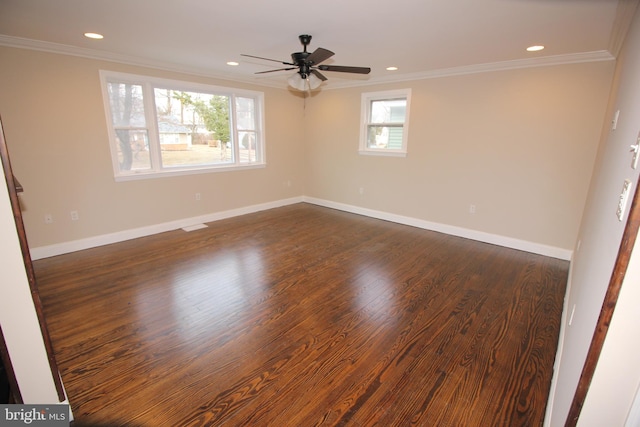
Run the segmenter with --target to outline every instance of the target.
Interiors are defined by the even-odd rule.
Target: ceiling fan
[[[361,67],[330,65],[320,65],[320,63],[328,59],[335,53],[323,48],[318,48],[311,53],[307,51],[307,47],[311,41],[312,35],[300,35],[299,39],[305,49],[301,52],[295,52],[291,54],[291,62],[277,60],[245,54],[241,54],[241,56],[277,62],[288,66],[288,67],[254,73],[259,74],[281,71],[298,70],[288,80],[289,85],[294,88],[302,91],[306,89],[316,89],[321,83],[328,79],[319,71],[326,71],[361,74],[369,74],[371,70],[369,67]]]

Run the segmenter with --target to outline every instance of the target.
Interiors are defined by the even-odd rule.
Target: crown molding
[[[332,84],[331,89],[338,88],[369,85],[381,83],[388,83],[412,81],[438,78],[461,75],[529,68],[570,64],[590,62],[612,61],[616,58],[605,50],[588,52],[560,55],[505,61],[431,70],[423,72],[412,73],[381,77],[367,81]]]
[[[178,64],[157,61],[126,55],[109,52],[101,51],[44,41],[23,38],[4,35],[0,34],[0,46],[40,51],[50,53],[80,57],[90,59],[106,61],[130,65],[146,67],[165,71],[176,72],[205,77],[214,78],[251,84],[265,87],[286,88],[286,82],[279,84],[275,82],[265,81],[256,81],[254,77],[244,78],[241,76],[220,72],[214,73],[207,69],[201,69],[190,67],[185,67]]]
[[[452,76],[546,66],[615,60],[615,56],[606,50],[540,57],[488,63],[432,70],[415,73],[400,74],[355,81],[332,81],[329,85],[323,86],[324,90],[338,89],[371,85],[439,78]],[[60,54],[146,67],[163,70],[244,83],[281,89],[287,89],[286,81],[281,83],[252,77],[246,77],[208,70],[182,66],[178,64],[156,61],[109,52],[98,51],[90,49],[49,42],[9,36],[0,34],[0,46],[36,50],[51,53]],[[634,4],[639,0],[628,0]]]

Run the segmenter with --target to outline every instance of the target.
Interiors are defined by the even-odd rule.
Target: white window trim
[[[411,97],[411,89],[403,89],[387,91],[362,93],[361,102],[361,119],[359,149],[359,154],[364,155],[402,157],[406,157],[407,151]],[[403,125],[402,149],[375,148],[367,147],[367,131],[369,122],[371,102],[374,101],[394,99],[406,98],[406,112],[405,121]]]
[[[264,99],[264,93],[256,91],[210,85],[177,80],[103,70],[99,70],[101,87],[114,175],[115,181],[124,181],[159,178],[175,176],[262,168],[266,167],[266,151]],[[107,90],[107,84],[108,80],[114,80],[141,85],[152,94],[154,86],[162,86],[177,90],[194,91],[230,96],[232,100],[236,96],[254,98],[256,102],[256,135],[262,139],[261,147],[262,153],[260,160],[252,163],[238,163],[228,164],[176,167],[169,169],[160,169],[160,153],[156,150],[150,150],[152,170],[123,172],[118,168],[118,156],[115,143],[116,137],[115,130],[112,122],[110,101]],[[159,142],[158,128],[154,96],[144,96],[145,116],[150,144],[152,140]],[[234,151],[238,152],[239,145],[237,125],[232,125],[230,130],[233,134]],[[235,117],[235,113],[230,111],[231,116]]]

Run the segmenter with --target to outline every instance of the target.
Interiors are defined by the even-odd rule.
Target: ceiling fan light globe
[[[314,74],[310,74],[308,78],[307,76],[307,80],[309,83],[309,87],[311,90],[316,89],[322,84],[322,80],[321,80]]]
[[[304,91],[305,90],[306,82],[298,72],[297,72],[288,78],[288,84],[292,87],[300,91]]]
[[[310,74],[307,79],[308,80],[310,89],[313,90],[317,88],[321,85],[322,81],[320,78],[319,78],[314,74]]]

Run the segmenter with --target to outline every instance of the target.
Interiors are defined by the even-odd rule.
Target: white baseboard
[[[303,202],[303,197],[293,197],[295,198],[286,199],[260,204],[184,219],[107,234],[52,245],[30,248],[31,259],[35,260],[105,245],[133,239],[192,226],[198,224],[210,222],[293,204]]]
[[[301,196],[260,204],[194,217],[103,235],[57,244],[32,248],[30,252],[33,260],[40,259],[100,246],[119,242],[191,226],[275,208],[297,203],[304,202],[397,223],[506,247],[569,261],[573,251],[564,249],[478,231],[389,213],[306,196]]]
[[[309,203],[344,211],[397,223],[465,238],[546,256],[564,260],[571,260],[573,251],[561,248],[536,243],[512,238],[454,226],[422,220],[414,218],[394,214],[331,201],[304,196],[302,201]]]
[[[571,290],[573,271],[574,264],[571,263],[568,276],[564,299],[559,333],[558,338],[556,355],[554,363],[552,378],[548,398],[543,425],[543,427],[551,427],[553,412],[558,381],[558,375],[562,359],[564,347],[564,339],[566,330],[568,326],[569,312],[569,297]]]

